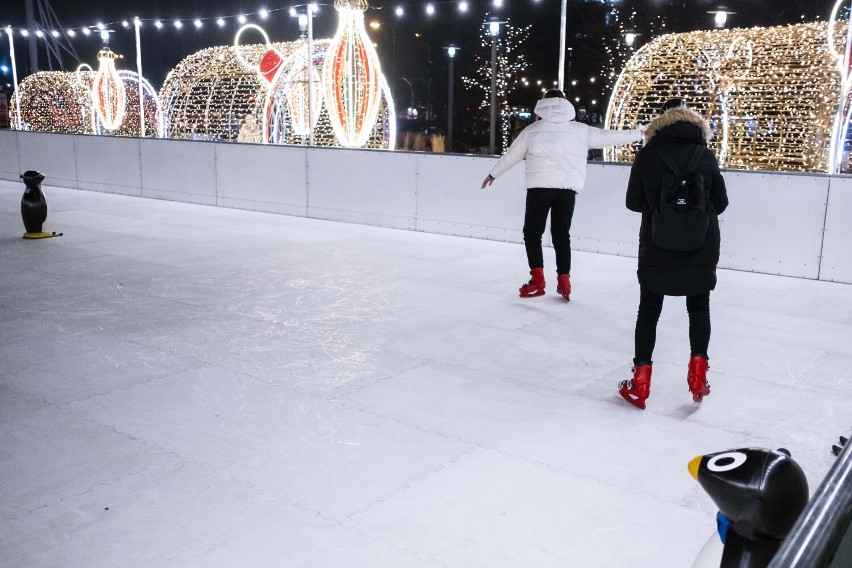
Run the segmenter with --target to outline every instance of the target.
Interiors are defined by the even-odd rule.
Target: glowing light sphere
[[[126,92],[123,81],[119,75],[115,65],[115,59],[122,57],[114,53],[108,47],[103,47],[98,54],[99,68],[92,83],[91,89],[95,110],[99,119],[108,131],[113,131],[119,129],[125,116],[126,100]]]
[[[378,57],[364,26],[364,12],[368,6],[366,0],[334,0],[339,19],[338,29],[326,53],[323,71],[323,82],[331,123],[340,145],[350,147],[361,147],[367,142],[381,105],[381,83],[382,79]]]
[[[832,128],[842,80],[830,53],[827,21],[778,27],[704,31],[660,36],[645,45],[631,57],[616,82],[607,110],[605,124],[606,128],[624,128],[647,123],[657,115],[662,104],[669,98],[680,97],[709,121],[714,132],[710,146],[716,153],[723,167],[768,170],[826,172],[829,167]],[[605,150],[606,160],[632,162],[636,147],[623,146]],[[847,24],[843,21],[833,32],[835,45],[843,45]],[[841,136],[848,141],[848,134],[845,130]]]
[[[95,77],[95,72],[85,64],[78,72],[38,72],[27,77],[20,83],[22,128],[30,130],[64,133],[85,134],[104,134],[106,130],[95,110],[90,87]],[[119,75],[124,84],[126,94],[125,119],[119,129],[109,132],[114,135],[139,137],[141,133],[139,118],[138,76],[135,72],[120,70]],[[162,136],[162,117],[157,94],[147,80],[143,79],[143,95],[145,110],[146,137]]]

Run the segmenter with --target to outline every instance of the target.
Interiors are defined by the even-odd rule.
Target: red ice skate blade
[[[626,390],[619,390],[619,394],[621,395],[623,399],[632,405],[644,411],[646,407],[645,399],[640,399],[639,397],[633,398],[634,395],[631,396]]]
[[[710,395],[710,390],[707,386],[703,387],[697,392],[692,391],[693,401],[694,404],[698,405],[702,402],[704,397]]]

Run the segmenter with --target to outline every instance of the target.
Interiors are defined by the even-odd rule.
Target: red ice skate
[[[707,359],[699,355],[695,355],[691,359],[688,366],[688,373],[687,380],[689,389],[693,396],[693,400],[696,404],[701,403],[704,397],[710,394],[710,386],[706,379],[706,373],[708,368],[708,363]]]
[[[635,365],[633,369],[634,375],[632,380],[623,381],[619,383],[619,393],[626,401],[640,409],[644,410],[647,407],[645,402],[650,393],[650,388],[652,364],[642,364],[640,365]]]
[[[543,270],[543,268],[533,268],[530,273],[532,277],[528,283],[520,287],[519,292],[519,296],[523,298],[540,296],[545,294],[545,280]]]
[[[571,291],[570,276],[567,274],[559,274],[557,278],[557,291],[566,301],[570,301],[569,295]]]

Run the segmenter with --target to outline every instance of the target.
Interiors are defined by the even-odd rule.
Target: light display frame
[[[831,137],[841,82],[830,53],[826,21],[778,27],[704,31],[660,36],[642,47],[627,63],[615,84],[606,114],[605,128],[626,128],[647,123],[657,115],[662,104],[669,98],[680,97],[709,121],[715,134],[709,145],[717,154],[723,167],[762,170],[824,172],[830,169]],[[631,163],[637,147],[607,148],[604,159]],[[836,26],[835,37],[846,35],[844,24]]]

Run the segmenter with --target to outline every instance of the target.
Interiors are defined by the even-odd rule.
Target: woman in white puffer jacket
[[[571,290],[569,274],[571,267],[570,232],[576,194],[581,192],[584,187],[588,150],[641,141],[643,129],[623,130],[607,130],[592,127],[574,120],[576,114],[573,106],[559,89],[550,89],[538,103],[534,111],[540,119],[523,130],[483,181],[482,188],[487,187],[497,178],[522,160],[526,160],[525,185],[527,189],[526,206],[523,234],[532,279],[520,288],[520,297],[532,297],[545,295],[545,284],[541,241],[550,211],[552,243],[556,254],[557,290],[567,301]]]

